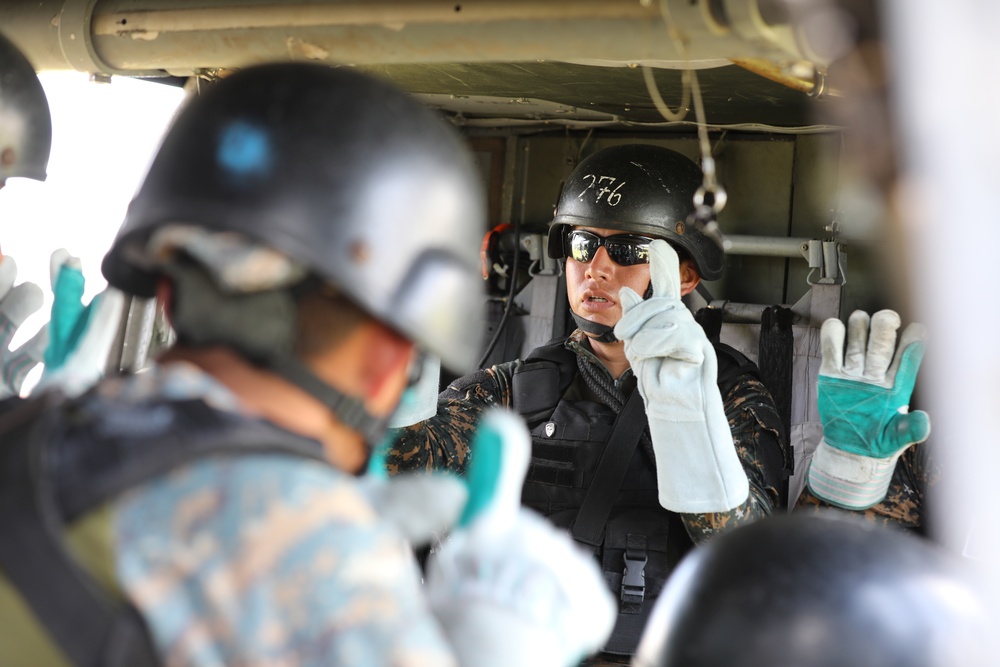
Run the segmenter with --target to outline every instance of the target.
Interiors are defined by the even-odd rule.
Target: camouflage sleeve
[[[396,439],[386,457],[387,470],[391,476],[401,472],[443,470],[463,474],[468,463],[470,441],[483,412],[491,406],[510,407],[511,402],[510,381],[514,369],[520,361],[500,365],[465,376],[454,381],[439,395],[437,414],[429,419],[404,429],[395,430],[390,434]]]
[[[455,666],[455,658],[423,595],[415,562],[399,534],[377,516],[353,478],[321,464],[288,457],[259,455],[227,459],[205,459],[135,488],[116,503],[114,525],[117,575],[125,591],[147,622],[165,664],[204,667],[211,665],[394,665],[410,667]]]
[[[746,374],[729,390],[723,401],[736,449],[749,481],[750,495],[746,502],[731,511],[705,514],[680,514],[690,537],[696,543],[703,542],[714,535],[739,525],[745,524],[772,513],[773,509],[781,507],[780,490],[785,458],[785,444],[781,422],[772,398],[763,384],[752,375]]]
[[[925,443],[908,448],[898,460],[891,479],[886,497],[878,504],[870,508],[851,513],[862,515],[869,522],[912,530],[921,529],[924,525],[924,497],[927,489],[935,483],[939,476],[939,472],[930,454],[930,446]],[[807,485],[801,493],[796,504],[796,511],[820,508],[830,508],[835,507],[812,494]]]

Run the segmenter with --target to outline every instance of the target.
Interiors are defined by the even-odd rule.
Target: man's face
[[[649,264],[645,263],[628,266],[622,266],[612,261],[604,247],[600,247],[590,262],[584,263],[567,256],[565,269],[568,300],[574,313],[596,323],[613,326],[621,319],[622,313],[618,295],[621,288],[627,286],[641,296],[645,293],[650,282]],[[604,238],[622,233],[621,231],[589,227],[575,227]]]

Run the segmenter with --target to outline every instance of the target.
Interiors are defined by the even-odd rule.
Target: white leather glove
[[[831,504],[853,510],[862,510],[877,504],[885,497],[899,456],[911,445],[925,441],[930,433],[930,418],[924,411],[909,412],[909,403],[924,350],[925,328],[919,324],[909,324],[896,345],[896,335],[901,323],[899,315],[891,310],[878,311],[870,319],[866,312],[857,310],[849,317],[845,340],[845,326],[839,319],[828,319],[821,328],[822,361],[817,384],[818,407],[825,435],[813,455],[808,474],[808,485],[813,494]]]
[[[624,342],[625,353],[637,378],[638,388],[644,400],[656,462],[659,502],[667,510],[686,513],[706,513],[730,510],[745,502],[749,495],[749,483],[736,452],[717,383],[717,360],[714,349],[694,317],[681,301],[679,262],[676,252],[663,240],[650,243],[650,274],[654,295],[646,301],[628,287],[620,289],[619,295],[623,316],[615,328],[615,336]]]
[[[592,555],[579,548],[567,534],[520,505],[521,488],[530,456],[530,438],[521,420],[509,412],[491,411],[483,419],[473,445],[469,472],[470,498],[458,529],[428,563],[426,586],[429,601],[463,667],[569,667],[604,644],[614,626],[617,608]]]
[[[24,381],[29,372],[42,361],[45,348],[48,343],[47,328],[43,326],[31,339],[12,352],[10,345],[18,329],[25,320],[43,306],[44,297],[41,289],[33,283],[27,282],[14,286],[17,275],[17,267],[13,257],[3,255],[0,259],[0,356],[0,398],[19,395]]]
[[[380,517],[393,524],[412,547],[418,548],[431,542],[437,536],[445,535],[455,524],[463,510],[468,497],[465,483],[458,477],[446,474],[415,472],[388,477],[368,474],[359,479],[360,488]]]
[[[87,305],[83,306],[84,278],[79,259],[70,255],[65,249],[58,249],[51,255],[50,268],[54,299],[48,329],[48,345],[44,352],[45,370],[34,392],[56,387],[67,396],[76,396],[87,389],[103,376],[118,329],[124,305],[124,295],[111,287],[99,294]]]

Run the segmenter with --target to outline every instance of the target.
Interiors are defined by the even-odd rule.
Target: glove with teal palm
[[[28,317],[36,312],[42,307],[44,298],[41,288],[33,283],[27,282],[14,286],[17,275],[17,265],[11,256],[1,256],[0,261],[0,398],[19,395],[24,381],[29,372],[42,361],[44,351],[48,342],[47,331],[45,326],[29,340],[15,350],[10,350],[10,345],[18,329]]]
[[[849,318],[846,333],[843,323],[836,319],[827,320],[821,328],[822,358],[818,381],[818,405],[824,436],[813,456],[808,475],[810,492],[828,503],[851,510],[862,510],[879,503],[885,496],[898,458],[908,447],[926,440],[930,433],[930,417],[923,411],[908,412],[910,399],[924,351],[925,330],[921,324],[911,324],[905,329],[897,345],[896,334],[900,324],[899,314],[885,309],[870,317],[864,311],[855,311]]]
[[[104,373],[111,347],[117,334],[124,303],[124,295],[109,287],[85,306],[82,301],[85,283],[80,261],[62,248],[52,254],[50,264],[53,294],[53,303],[51,317],[48,327],[48,344],[44,353],[45,369],[35,392],[54,387],[69,396],[78,395],[95,383]]]
[[[530,438],[522,421],[513,414],[493,411],[484,416],[472,445],[468,482],[470,496],[458,528],[428,562],[426,586],[430,603],[463,667],[568,667],[603,646],[613,627],[617,608],[593,556],[579,548],[569,536],[520,504],[521,489],[530,457]]]
[[[735,448],[717,382],[717,358],[713,347],[701,327],[681,300],[681,285],[678,255],[665,241],[657,240],[650,244],[650,275],[654,294],[646,301],[626,286],[619,293],[623,316],[615,328],[615,335],[624,342],[625,353],[635,374],[645,406],[656,463],[659,502],[666,509],[677,512],[696,513],[719,512],[734,509],[748,499],[749,483]]]

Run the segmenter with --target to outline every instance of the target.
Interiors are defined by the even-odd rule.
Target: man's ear
[[[699,273],[693,260],[689,259],[685,259],[680,263],[681,295],[685,296],[693,291],[700,282],[701,278]]]

